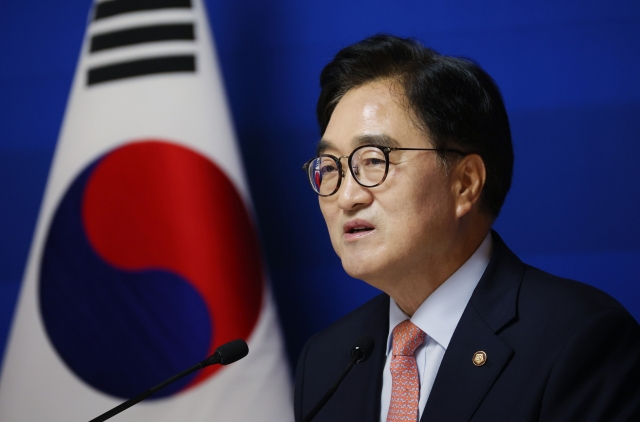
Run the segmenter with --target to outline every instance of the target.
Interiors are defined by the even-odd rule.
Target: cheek
[[[319,196],[319,204],[320,210],[326,222],[328,227],[331,228],[331,222],[335,220],[335,213],[334,209],[337,207],[332,206],[333,204],[325,199]]]
[[[393,201],[388,201],[389,213],[392,217],[392,222],[396,228],[396,234],[399,241],[409,242],[419,237],[420,232],[429,236],[446,229],[449,213],[453,210],[450,193],[445,180],[434,175],[427,177],[423,175],[417,175],[412,179],[414,183],[405,183],[393,187],[397,194]]]
[[[339,212],[337,205],[330,202],[323,198],[319,198],[319,203],[321,212],[324,218],[329,233],[330,239],[335,251],[340,255],[338,238],[342,235],[342,228],[337,226],[339,225],[338,218]]]

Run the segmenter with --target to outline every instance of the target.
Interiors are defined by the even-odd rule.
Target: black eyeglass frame
[[[372,188],[380,185],[385,181],[388,174],[389,162],[390,162],[389,155],[391,151],[430,151],[454,153],[461,155],[463,157],[470,154],[456,149],[438,148],[414,148],[392,147],[366,144],[368,145],[362,145],[353,150],[348,156],[342,156],[338,157],[328,154],[322,154],[307,161],[302,167],[306,174],[313,191],[322,197],[327,197],[335,194],[339,189],[341,185],[341,181],[345,178],[346,174],[341,163],[341,159],[348,158],[348,166],[354,180],[360,185],[367,188]],[[381,181],[371,186],[361,183],[355,175],[352,165],[352,159],[355,153],[359,150],[368,147],[376,148],[382,151],[385,157],[385,168],[384,175]],[[312,162],[321,157],[326,157],[330,158],[335,162],[340,173],[340,176],[334,190],[328,194],[322,194],[315,189],[309,172],[309,168]]]

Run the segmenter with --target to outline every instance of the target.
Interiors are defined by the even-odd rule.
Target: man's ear
[[[456,197],[456,214],[459,218],[465,215],[472,209],[474,205],[479,205],[480,198],[486,179],[486,169],[482,158],[476,154],[469,154],[456,163],[452,172],[454,193]]]

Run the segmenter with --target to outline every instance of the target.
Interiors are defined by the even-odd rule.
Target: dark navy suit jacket
[[[489,421],[640,421],[640,326],[620,304],[604,293],[587,285],[553,276],[522,263],[494,232],[492,257],[464,312],[443,358],[421,420],[430,422]],[[371,336],[376,344],[372,356],[352,370],[334,396],[315,418],[313,422],[380,421],[380,400],[388,327],[389,296],[380,295],[310,339],[302,351],[297,367],[294,405],[296,421],[301,421],[339,377],[348,364],[352,345],[363,334]],[[488,358],[484,366],[474,366],[472,359],[476,351],[484,351]]]

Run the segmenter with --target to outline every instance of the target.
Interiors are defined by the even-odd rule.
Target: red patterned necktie
[[[416,349],[424,342],[426,334],[409,320],[405,320],[396,326],[393,331],[393,339],[392,358],[390,366],[392,377],[392,390],[390,406],[386,422],[416,422],[418,418],[418,409],[420,390],[419,374],[414,354]]]

